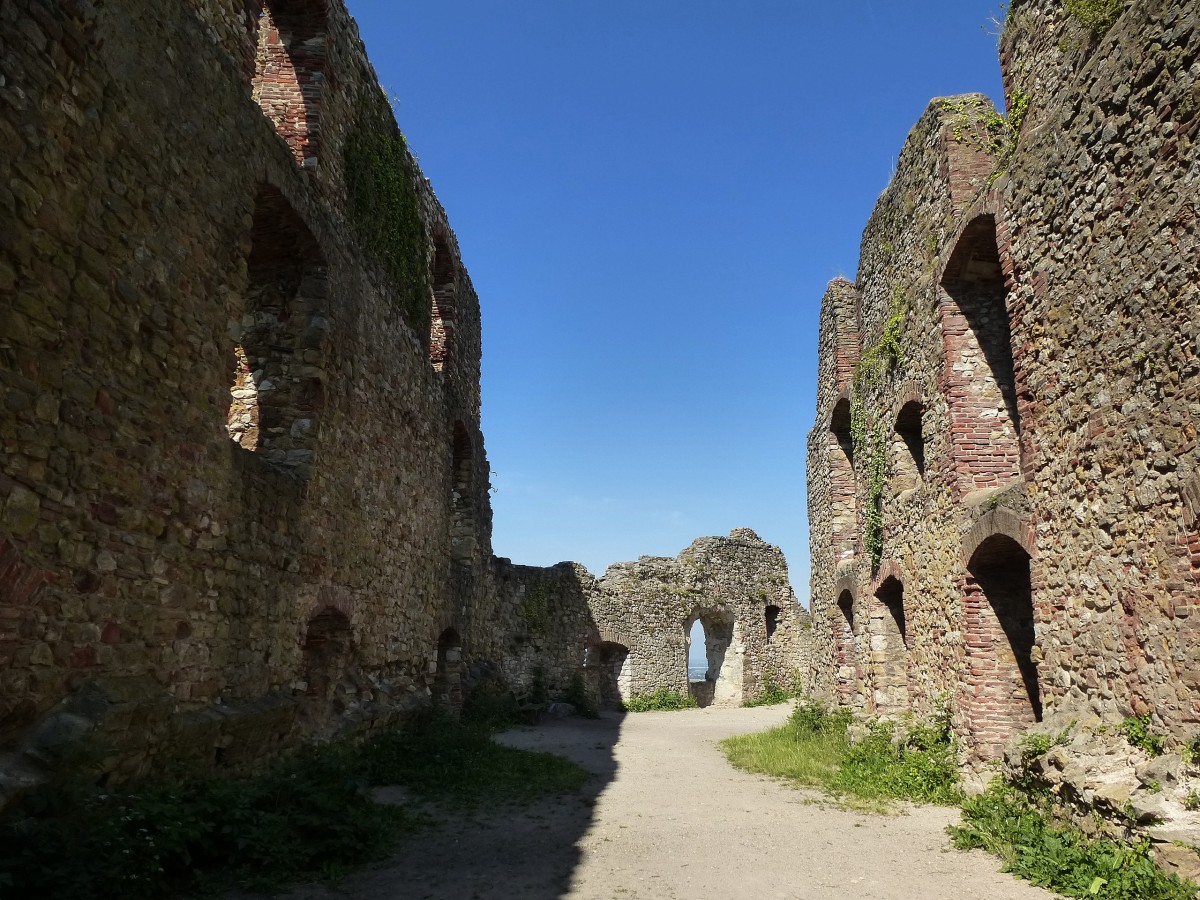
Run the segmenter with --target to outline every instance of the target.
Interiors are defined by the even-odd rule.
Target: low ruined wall
[[[747,529],[735,529],[729,537],[701,537],[676,558],[643,557],[636,562],[613,564],[599,580],[575,563],[563,563],[547,568],[517,566],[504,559],[492,561],[492,592],[480,603],[469,635],[468,672],[474,685],[493,677],[519,695],[528,696],[536,687],[559,699],[581,683],[593,702],[612,707],[633,696],[665,688],[689,694],[687,659],[691,624],[698,618],[706,625],[713,680],[690,689],[703,704],[737,705],[762,693],[770,682],[786,689],[805,688],[809,661],[809,626],[807,612],[795,602],[782,552]]]
[[[596,631],[588,603],[596,581],[581,565],[565,562],[549,568],[515,565],[506,559],[493,559],[490,570],[489,591],[473,613],[469,632],[467,664],[468,676],[473,685],[493,677],[501,680],[507,688],[526,698],[538,691],[559,699],[570,690],[573,679],[582,677],[587,648],[595,642]]]
[[[589,605],[603,639],[624,646],[628,652],[626,682],[629,693],[642,694],[664,687],[686,694],[689,690],[687,664],[691,625],[697,618],[703,623],[709,655],[712,703],[735,706],[762,693],[769,680],[782,687],[790,687],[795,672],[808,670],[808,616],[793,597],[783,553],[748,529],[736,529],[727,537],[704,537],[695,541],[676,558],[644,557],[635,562],[614,564],[598,581]]]

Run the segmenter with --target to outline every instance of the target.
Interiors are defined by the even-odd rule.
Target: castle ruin
[[[1037,722],[1091,722],[1097,735],[1131,715],[1143,716],[1177,751],[1200,733],[1200,524],[1200,335],[1197,218],[1200,166],[1200,9],[1182,2],[1131,2],[1112,23],[1084,23],[1057,0],[1012,2],[999,48],[1007,108],[998,111],[981,94],[934,99],[906,140],[895,174],[864,229],[857,279],[830,283],[820,317],[817,415],[808,448],[812,567],[813,686],[824,697],[874,715],[925,714],[946,702],[968,762],[991,760]]]
[[[480,425],[481,309],[445,214],[406,146],[351,18],[340,0],[191,0],[169,7],[140,0],[17,0],[0,8],[0,145],[0,700],[0,798],[44,776],[71,743],[89,735],[107,750],[103,769],[112,781],[143,775],[170,760],[205,767],[245,767],[313,737],[386,727],[437,701],[456,707],[471,685],[490,678],[521,694],[538,678],[553,696],[580,678],[595,697],[614,703],[640,689],[685,685],[688,615],[720,617],[743,673],[718,677],[731,703],[762,687],[762,675],[801,668],[799,618],[781,554],[748,532],[712,541],[709,574],[658,567],[679,608],[674,619],[570,565],[535,570],[492,558],[488,467]]]

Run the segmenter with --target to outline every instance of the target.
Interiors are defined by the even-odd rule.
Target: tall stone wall
[[[427,701],[438,676],[439,643],[459,643],[467,610],[485,588],[490,550],[488,472],[479,425],[480,309],[443,212],[405,146],[351,20],[341,2],[196,0],[168,8],[138,0],[16,0],[0,9],[0,144],[0,563],[0,747],[29,749],[57,730],[38,726],[60,702],[99,720],[127,775],[160,750],[214,763],[258,754],[351,721],[374,722]]]
[[[925,711],[945,697],[968,756],[984,760],[1044,716],[1094,716],[1108,722],[1145,713],[1174,747],[1200,733],[1200,685],[1196,660],[1198,410],[1200,406],[1196,199],[1200,194],[1200,11],[1187,2],[1133,0],[1104,33],[1090,33],[1055,0],[1014,3],[1000,50],[1009,110],[1028,108],[1006,120],[978,95],[934,100],[907,140],[896,173],[865,228],[857,282],[832,284],[821,309],[817,422],[809,438],[814,689],[869,712]]]

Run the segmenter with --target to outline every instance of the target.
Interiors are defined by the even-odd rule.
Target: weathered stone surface
[[[361,238],[354,217],[347,147],[367,131],[403,147],[352,20],[341,3],[265,2],[197,0],[167,8],[137,0],[106,3],[17,0],[0,8],[0,143],[0,492],[0,745],[19,750],[30,728],[86,684],[144,683],[142,695],[108,703],[95,728],[124,758],[114,775],[138,774],[160,756],[181,755],[201,765],[247,763],[315,733],[392,721],[453,679],[438,667],[484,587],[491,544],[487,465],[479,428],[480,310],[443,211],[406,149],[374,176],[411,198],[411,275],[400,279]],[[452,335],[441,326],[434,360],[429,315],[435,304],[454,311]],[[413,314],[409,300],[424,285],[425,314]]]
[[[857,281],[831,283],[821,313],[816,424],[808,441],[815,691],[868,712],[925,711],[946,696],[969,763],[999,757],[1014,738],[1043,718],[1114,723],[1137,713],[1176,750],[1200,730],[1200,690],[1195,603],[1200,567],[1197,417],[1200,412],[1200,280],[1196,278],[1200,45],[1200,10],[1186,2],[1128,3],[1104,35],[1090,35],[1056,0],[1014,2],[1000,47],[1008,118],[977,95],[934,100],[907,140],[894,177],[865,228]],[[1124,803],[1154,811],[1134,766],[1119,752],[1084,736],[1058,752],[1061,780],[1115,819]]]
[[[642,557],[637,561],[612,565],[599,580],[578,564],[564,563],[548,568],[514,566],[502,559],[493,566],[496,590],[471,633],[472,671],[478,677],[495,673],[523,694],[533,693],[535,684],[555,695],[565,692],[574,678],[581,678],[595,700],[608,706],[661,687],[688,693],[688,649],[691,625],[698,617],[704,625],[710,661],[709,682],[690,685],[700,704],[735,705],[760,695],[769,681],[790,689],[797,673],[802,681],[808,670],[808,617],[793,595],[783,554],[748,529],[736,529],[727,537],[700,537],[676,558]]]

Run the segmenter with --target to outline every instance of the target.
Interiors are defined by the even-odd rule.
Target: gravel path
[[[1048,898],[1053,895],[998,872],[997,860],[981,852],[963,853],[949,849],[944,829],[957,812],[933,807],[912,808],[907,814],[885,816],[841,810],[822,802],[820,796],[732,769],[715,744],[725,736],[768,729],[786,718],[788,707],[636,714],[593,721],[572,719],[504,734],[505,744],[562,753],[598,774],[588,793],[517,810],[501,809],[448,819],[438,828],[408,842],[383,866],[354,875],[336,889],[309,887],[290,893],[292,900],[427,898],[434,900],[493,898],[607,900],[724,900],[728,898],[918,898],[928,900]]]

